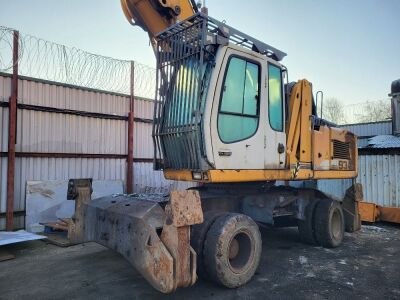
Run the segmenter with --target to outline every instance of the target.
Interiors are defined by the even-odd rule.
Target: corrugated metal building
[[[344,127],[358,136],[358,146],[362,148],[363,147],[367,146],[369,138],[379,135],[392,135],[392,121],[388,121],[376,122],[365,123],[351,124],[341,126]]]
[[[126,182],[127,171],[128,135],[128,115],[130,103],[130,96],[41,80],[20,76],[18,82],[18,102],[16,148],[14,212],[14,228],[23,228],[25,211],[25,190],[27,181],[38,180],[67,180],[71,178],[92,178],[96,180],[122,180]],[[152,167],[153,147],[151,135],[151,126],[153,103],[151,99],[135,98],[134,148],[134,191],[158,191],[178,188],[185,188],[189,185],[165,180],[161,172],[155,172]],[[7,192],[8,109],[11,92],[11,75],[0,73],[0,230],[5,230],[5,219]]]

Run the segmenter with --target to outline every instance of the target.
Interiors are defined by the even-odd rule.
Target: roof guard
[[[189,18],[178,23],[159,33],[155,38],[159,40],[182,31],[196,23],[205,21],[207,24],[207,31],[206,38],[202,37],[206,40],[206,44],[223,44],[229,41],[234,44],[238,45],[280,61],[287,55],[283,52],[240,31],[228,25],[202,13],[197,13]]]

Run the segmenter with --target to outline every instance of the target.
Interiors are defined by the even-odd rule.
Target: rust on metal
[[[186,287],[190,285],[192,281],[191,262],[194,259],[191,257],[190,246],[190,227],[186,226],[177,228],[172,224],[164,224],[161,236],[161,240],[168,250],[173,258],[174,262],[174,290],[179,287]]]
[[[343,210],[345,223],[345,230],[348,232],[352,232],[357,231],[361,229],[361,217],[360,213],[359,204],[363,201],[363,197],[362,184],[356,183],[346,190],[346,193],[342,203]]]
[[[396,207],[385,207],[377,205],[374,203],[364,202],[360,202],[360,212],[362,221],[369,222],[374,223],[372,222],[382,221],[387,222],[396,223],[400,224],[400,208]]]
[[[162,230],[161,239],[174,258],[175,272],[175,289],[179,287],[186,287],[193,284],[196,280],[196,254],[190,245],[190,225],[199,224],[203,222],[203,214],[199,192],[194,190],[171,191],[169,203],[166,205],[165,210],[167,218]]]
[[[68,224],[68,239],[73,243],[79,243],[85,241],[85,235],[84,231],[85,227],[85,214],[84,205],[86,205],[90,202],[91,198],[92,188],[92,179],[71,179],[68,184],[67,199],[71,200],[75,200],[75,212],[71,220]]]
[[[379,217],[381,221],[396,223],[400,224],[400,208],[396,207],[385,207],[379,206],[379,213],[380,211]]]
[[[134,131],[133,112],[129,112],[128,123],[128,147],[127,168],[127,193],[129,194],[133,193],[133,160],[134,162],[133,155],[133,147]]]
[[[174,226],[178,227],[190,225],[199,224],[203,222],[203,214],[199,192],[194,190],[180,190],[178,191],[172,191],[170,195],[170,202],[166,208],[166,212],[173,222]]]
[[[359,204],[359,208],[361,217],[361,220],[365,222],[371,222],[371,223],[375,222],[378,218],[379,211],[377,205],[373,203],[364,202],[360,202]]]
[[[131,65],[130,88],[130,110],[128,116],[128,148],[127,171],[127,193],[133,193],[133,164],[134,158],[133,154],[134,148],[134,78],[135,66],[133,61],[131,61]]]
[[[12,86],[12,91],[11,96],[9,102],[9,122],[8,145],[7,175],[7,192],[6,215],[6,231],[13,231],[13,221],[14,199],[14,190],[15,168],[15,155],[16,133],[16,128],[18,90],[18,64],[19,32],[14,30],[13,37],[13,63]]]
[[[68,237],[72,243],[78,243],[93,241],[112,249],[124,256],[153,287],[159,291],[165,293],[173,292],[177,287],[184,287],[194,284],[196,280],[196,254],[190,245],[190,224],[203,221],[203,216],[201,208],[199,195],[197,191],[184,191],[170,196],[165,212],[159,203],[166,202],[168,198],[158,194],[141,194],[109,196],[93,200],[90,199],[91,187],[91,180],[69,180],[68,193],[68,199],[76,199],[76,210],[69,226]]]
[[[127,116],[108,114],[92,112],[60,108],[29,104],[17,103],[17,108],[22,110],[35,111],[40,111],[44,112],[61,114],[70,115],[93,118],[102,119],[114,120],[129,121]],[[152,124],[152,119],[145,118],[135,117],[133,122]],[[4,101],[0,101],[0,107],[9,107],[9,103]],[[21,79],[21,75],[17,78]]]
[[[29,157],[52,158],[82,158],[95,159],[99,158],[104,159],[126,159],[128,155],[122,154],[117,154],[95,153],[65,153],[43,152],[15,152],[15,157]],[[155,161],[151,158],[141,158],[138,157],[133,159],[134,162],[152,163]],[[8,157],[8,152],[0,152],[0,157]]]

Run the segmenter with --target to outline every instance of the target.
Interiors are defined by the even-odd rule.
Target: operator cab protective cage
[[[155,170],[168,169],[206,170],[211,168],[206,156],[204,142],[202,118],[206,102],[210,78],[215,65],[215,56],[220,46],[225,46],[230,43],[267,56],[277,61],[281,61],[287,54],[208,16],[199,13],[170,27],[157,35],[157,45],[156,49],[157,63],[157,72],[156,97],[152,135],[154,144],[154,166]]]

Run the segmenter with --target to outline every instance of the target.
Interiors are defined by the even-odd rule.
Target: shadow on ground
[[[0,263],[0,299],[192,299],[301,299],[345,299],[349,298],[392,299],[400,299],[400,227],[382,224],[378,226],[363,226],[362,231],[352,234],[346,234],[344,244],[337,249],[327,249],[305,245],[300,242],[296,228],[285,228],[261,229],[263,241],[263,253],[259,269],[251,282],[245,286],[237,289],[228,289],[220,287],[200,279],[193,288],[179,289],[175,294],[164,295],[157,292],[121,257],[113,252],[94,243],[89,243],[66,248],[61,248],[39,241],[7,246],[7,250],[16,255],[16,259]]]

